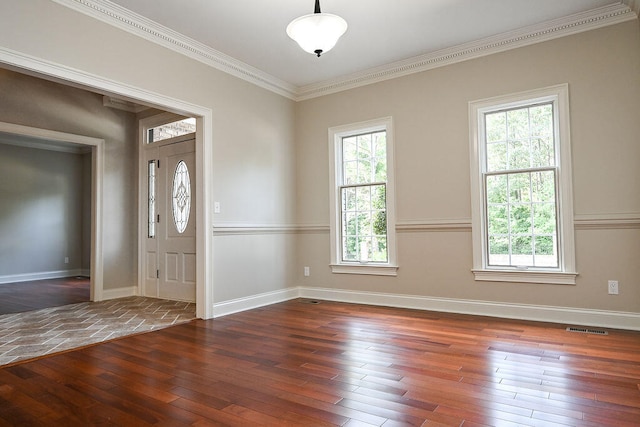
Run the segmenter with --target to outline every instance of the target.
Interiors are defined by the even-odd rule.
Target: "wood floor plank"
[[[595,336],[568,333],[563,325],[329,302],[309,304],[304,300],[294,300],[207,321],[198,321],[18,364],[0,369],[0,425],[241,426],[251,425],[308,426],[489,426],[631,426],[640,424],[640,332],[609,330],[609,335]]]
[[[40,280],[14,283],[7,283],[0,285],[0,315],[7,314],[24,312],[46,308],[55,307],[90,301],[90,278],[78,276],[65,278]]]

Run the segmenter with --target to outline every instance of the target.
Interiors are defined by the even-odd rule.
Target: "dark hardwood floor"
[[[66,278],[33,281],[14,283],[0,284],[0,315],[23,312],[89,301],[90,297],[90,279],[86,277],[70,277]]]
[[[207,321],[200,320],[154,332],[133,336],[0,369],[0,425],[25,425],[210,426],[227,425],[364,426],[437,425],[456,426],[640,426],[640,333],[612,329],[607,336],[565,332],[565,325],[549,324],[329,302],[313,304],[305,300],[294,300]]]

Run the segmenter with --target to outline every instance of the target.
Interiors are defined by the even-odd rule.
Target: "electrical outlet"
[[[64,263],[67,264],[69,263],[69,257],[65,257],[64,259]]]
[[[612,295],[617,295],[619,292],[619,285],[618,281],[614,280],[609,280],[608,283],[608,293]]]
[[[214,213],[217,214],[221,213],[221,207],[220,202],[214,202]]]
[[[304,268],[304,275],[305,277],[309,277],[310,275],[310,267],[306,266]]]

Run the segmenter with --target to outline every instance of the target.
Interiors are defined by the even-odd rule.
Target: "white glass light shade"
[[[289,36],[300,45],[303,50],[310,53],[315,53],[318,57],[322,53],[327,52],[333,48],[338,40],[347,31],[347,24],[344,19],[336,15],[324,13],[315,13],[302,16],[292,21],[287,27],[286,31]]]

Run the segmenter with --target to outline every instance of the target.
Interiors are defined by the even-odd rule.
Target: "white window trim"
[[[471,177],[472,238],[473,252],[473,271],[476,281],[493,281],[554,284],[575,284],[576,273],[575,268],[575,248],[573,214],[573,201],[568,83],[551,87],[469,102]],[[480,137],[484,132],[484,124],[483,115],[487,112],[541,102],[554,102],[554,110],[558,116],[554,132],[559,149],[555,151],[558,168],[558,236],[560,241],[559,250],[559,268],[554,269],[532,268],[528,269],[488,267],[486,245],[485,191],[482,178],[484,170],[486,150],[480,145],[484,142]]]
[[[330,198],[330,228],[331,262],[330,266],[333,273],[396,276],[398,268],[396,254],[395,210],[394,141],[393,125],[391,116],[378,119],[329,128]],[[388,263],[350,263],[341,261],[341,244],[340,233],[341,209],[340,196],[337,190],[337,183],[341,181],[339,175],[341,168],[341,146],[342,138],[353,134],[373,132],[382,130],[386,131],[387,153],[387,183],[386,187],[387,209],[387,247]]]

